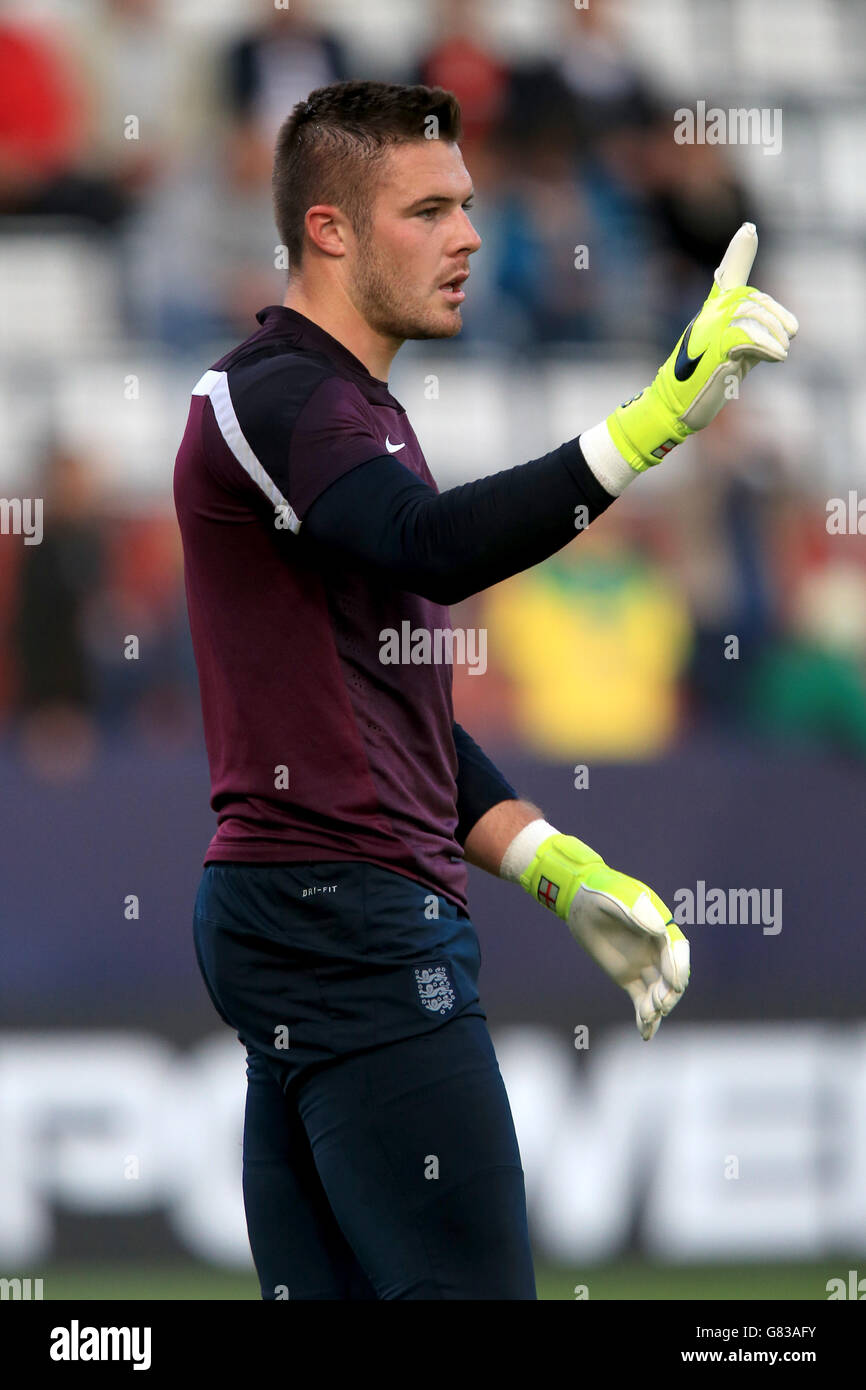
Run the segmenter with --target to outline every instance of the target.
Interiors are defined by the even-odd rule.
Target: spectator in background
[[[181,168],[173,171],[165,186],[157,188],[137,229],[132,256],[136,265],[134,315],[140,334],[182,352],[206,352],[225,339],[247,331],[260,307],[283,298],[285,271],[279,268],[271,200],[272,147],[276,130],[294,104],[315,88],[343,76],[346,61],[339,42],[316,24],[303,0],[294,0],[289,10],[262,3],[261,23],[220,51],[209,75],[214,116]],[[200,108],[208,104],[199,90]],[[189,92],[195,110],[196,93]]]
[[[639,305],[643,338],[662,348],[678,335],[706,294],[706,286],[734,233],[744,220],[759,220],[755,208],[735,174],[726,150],[712,145],[678,145],[674,139],[674,107],[652,89],[626,51],[609,11],[595,3],[582,10],[570,8],[562,14],[566,26],[556,62],[559,75],[574,99],[579,140],[587,156],[583,174],[605,232],[605,252],[622,293],[617,303],[606,305],[610,326],[621,324],[632,338]],[[647,276],[647,248],[657,247],[657,262]],[[658,303],[646,293],[653,288],[664,293]],[[618,312],[625,305],[627,317]]]
[[[644,249],[648,234],[640,171],[646,122],[652,106],[649,94],[601,9],[563,11],[555,55],[515,65],[510,73],[502,117],[494,138],[503,190],[500,206],[498,292],[522,309],[522,332],[545,343],[645,338],[649,304]]]
[[[275,8],[272,2],[262,5],[262,20],[255,30],[232,43],[227,53],[225,67],[225,97],[234,132],[235,160],[250,163],[251,171],[260,172],[269,182],[276,132],[294,106],[314,89],[351,76],[341,43],[312,17],[308,0],[293,0],[289,8]]]
[[[547,344],[594,341],[605,335],[600,303],[602,288],[595,257],[604,232],[575,173],[572,131],[567,125],[557,131],[545,127],[537,138],[527,134],[511,152],[510,169],[504,174],[496,199],[496,227],[488,242],[488,254],[495,258],[493,277],[498,311],[507,326],[494,329],[494,337],[507,336],[515,348],[533,349],[537,343]],[[580,263],[586,258],[580,247],[588,248],[588,264]],[[481,221],[479,231],[484,237],[486,228]]]
[[[530,749],[546,759],[580,762],[587,758],[626,759],[650,758],[664,751],[677,731],[679,708],[678,684],[690,641],[689,614],[677,591],[657,565],[627,541],[608,518],[550,560],[493,588],[486,604],[489,658],[506,671],[513,682],[517,737]]]
[[[659,348],[677,337],[702,301],[731,237],[745,220],[761,223],[762,252],[766,253],[767,239],[754,200],[737,178],[724,147],[706,144],[675,144],[673,108],[658,112],[646,132],[639,179],[652,224],[659,255],[654,282],[656,293],[652,316]]]
[[[198,687],[186,612],[180,539],[170,518],[161,513],[141,516],[116,516],[112,522],[107,571],[102,586],[89,602],[85,630],[85,642],[98,695],[98,715],[103,728],[129,736],[133,733],[163,752],[200,741]],[[129,660],[128,637],[137,639],[135,658]]]
[[[463,120],[462,152],[476,186],[486,183],[487,142],[502,112],[507,90],[507,69],[495,55],[487,42],[477,0],[439,0],[436,9],[436,28],[440,36],[421,58],[414,74],[407,80],[453,91],[460,102]]]
[[[167,31],[165,0],[104,0],[88,20],[85,16],[73,32],[83,73],[87,75],[92,113],[94,156],[135,205],[179,166],[204,125],[205,95],[202,86],[202,65],[198,47]]]
[[[600,330],[593,311],[593,278],[575,268],[575,244],[595,240],[590,227],[591,217],[578,179],[579,151],[575,103],[551,59],[534,59],[510,68],[500,119],[489,137],[495,181],[492,235],[482,223],[478,229],[487,242],[486,252],[493,264],[492,277],[496,301],[494,321],[488,325],[490,337],[507,341],[514,347],[530,348],[534,343],[592,339]]]
[[[502,222],[500,191],[505,185],[509,160],[506,152],[500,159],[494,141],[508,89],[508,67],[494,52],[487,37],[489,30],[476,0],[437,0],[434,15],[435,40],[405,75],[405,80],[453,90],[462,104],[464,134],[460,143],[476,194],[472,219],[485,245],[485,254],[473,265],[471,286],[473,313],[466,319],[462,333],[448,347],[456,355],[472,352],[476,344],[483,342],[486,352],[510,344],[524,345],[528,331],[521,300],[511,285],[503,294],[499,269]]]
[[[667,350],[706,295],[706,285],[738,225],[756,217],[756,210],[733,171],[727,154],[717,146],[675,144],[673,111],[648,84],[628,54],[608,11],[592,4],[587,9],[564,8],[555,54],[516,65],[510,73],[496,140],[503,191],[497,240],[497,293],[520,308],[519,330],[545,343],[628,339]],[[587,267],[568,276],[574,246],[587,247]]]
[[[181,201],[185,188],[196,188],[197,144],[212,138],[213,113],[207,109],[210,63],[199,39],[168,31],[166,0],[101,0],[100,6],[81,18],[69,35],[78,52],[82,72],[87,75],[92,115],[92,155],[126,204],[127,213],[116,248],[119,259],[119,310],[130,337],[160,337],[159,313],[162,296],[160,277],[173,254],[166,210]]]
[[[610,13],[602,6],[590,5],[584,9],[568,7],[562,12],[562,27],[556,47],[555,68],[575,103],[581,141],[603,141],[613,132],[629,130],[639,134],[653,109],[653,99],[640,72],[629,56]]]
[[[677,532],[675,570],[681,590],[687,597],[696,629],[687,679],[695,719],[730,728],[742,723],[750,670],[776,628],[779,609],[777,529],[786,500],[782,458],[757,440],[745,405],[718,415],[713,431],[700,434],[688,445],[695,452],[689,473],[682,479],[671,515]]]
[[[866,759],[866,570],[851,560],[831,559],[823,567],[807,570],[800,578],[794,596],[787,631],[765,647],[754,664],[746,695],[746,725],[763,736],[802,747],[821,748]]]
[[[83,78],[68,48],[59,43],[55,32],[0,16],[0,217],[70,217],[104,228],[115,228],[127,211],[127,199],[101,171],[89,168],[88,98]]]
[[[642,186],[647,130],[656,109],[656,97],[630,56],[609,10],[593,3],[587,9],[564,8],[561,13],[561,30],[556,59],[557,73],[574,102],[578,144],[581,152],[580,178],[593,218],[590,271],[598,281],[599,335],[609,340],[650,341],[653,335],[651,273],[646,252],[653,239],[653,210],[647,203]]]
[[[219,238],[218,252],[230,269],[221,286],[233,332],[246,331],[255,313],[274,297],[273,252],[265,263],[260,256],[259,232],[272,225],[271,180],[274,145],[277,131],[295,104],[315,89],[350,76],[345,51],[337,38],[320,25],[307,0],[294,0],[289,8],[276,9],[272,2],[262,5],[263,17],[258,28],[230,45],[225,62],[225,94],[230,122],[225,155],[226,162],[222,204],[214,229]]]
[[[76,776],[87,768],[96,749],[95,686],[84,631],[89,607],[104,580],[105,542],[103,526],[96,512],[94,480],[82,457],[55,446],[49,453],[37,491],[44,503],[43,536],[40,545],[23,546],[10,630],[17,687],[15,709],[23,755],[36,773],[50,779]]]

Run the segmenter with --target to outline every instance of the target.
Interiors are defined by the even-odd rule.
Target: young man
[[[439,494],[405,412],[386,385],[392,359],[404,340],[458,334],[470,257],[481,245],[468,214],[473,189],[459,151],[460,112],[444,90],[351,81],[320,89],[295,109],[279,132],[274,167],[275,218],[292,267],[284,303],[258,313],[259,329],[205,373],[195,388],[175,471],[175,494],[218,829],[207,852],[193,920],[197,956],[213,1004],[248,1049],[243,1189],[251,1245],[264,1299],[535,1299],[522,1170],[511,1114],[478,995],[479,947],[466,907],[466,860],[520,885],[565,921],[575,938],[631,997],[641,1037],[649,1040],[687,986],[689,946],[652,889],[612,869],[580,839],[560,833],[515,790],[453,718],[450,664],[391,664],[382,649],[388,630],[426,634],[449,627],[447,605],[541,561],[574,538],[576,520],[598,517],[632,479],[709,421],[756,360],[783,361],[797,322],[779,304],[745,286],[757,242],[750,223],[733,238],[708,300],[651,386],[603,422],[542,458]]]

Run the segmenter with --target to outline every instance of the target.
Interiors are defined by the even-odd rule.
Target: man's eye
[[[434,218],[440,210],[439,207],[431,207],[418,211],[417,216],[428,218]],[[467,211],[474,206],[474,198],[471,198],[462,204],[463,209]]]

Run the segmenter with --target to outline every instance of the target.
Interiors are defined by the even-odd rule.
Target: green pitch
[[[843,1256],[813,1264],[753,1264],[733,1266],[652,1266],[638,1260],[568,1271],[541,1265],[536,1266],[538,1294],[541,1300],[574,1300],[576,1286],[587,1285],[589,1300],[763,1300],[827,1300],[826,1283],[832,1277],[846,1277],[850,1261]],[[89,1263],[49,1266],[43,1274],[45,1300],[258,1300],[259,1290],[254,1276],[220,1271],[208,1266],[188,1263],[158,1265]]]

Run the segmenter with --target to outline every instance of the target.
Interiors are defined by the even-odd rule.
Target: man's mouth
[[[461,303],[466,297],[465,292],[462,288],[463,283],[468,277],[469,272],[460,272],[450,281],[439,286],[440,292],[444,294],[448,302],[456,304]]]

